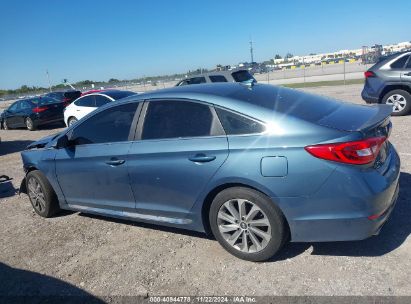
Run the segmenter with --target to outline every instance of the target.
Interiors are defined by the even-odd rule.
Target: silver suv
[[[257,82],[248,70],[242,69],[236,69],[238,70],[220,71],[210,72],[197,75],[182,80],[175,85],[178,86],[189,85],[196,84],[206,83],[229,82],[235,82],[248,83],[253,82],[251,83]]]
[[[411,107],[411,51],[408,51],[388,56],[383,58],[366,72],[365,73],[365,84],[361,96],[368,103],[381,103],[388,104],[393,106],[393,111],[392,115],[397,116],[405,115],[410,113]]]

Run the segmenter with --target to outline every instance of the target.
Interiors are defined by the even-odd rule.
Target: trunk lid
[[[317,121],[318,124],[324,126],[344,131],[360,131],[362,132],[366,130],[372,129],[381,124],[389,117],[392,111],[392,106],[384,105],[375,105],[371,106],[350,104],[346,103],[341,103],[340,105]]]

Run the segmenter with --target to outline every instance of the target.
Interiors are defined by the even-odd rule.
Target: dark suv
[[[393,106],[393,111],[392,115],[397,116],[405,115],[410,113],[411,107],[411,51],[407,51],[385,57],[368,70],[365,73],[365,84],[361,96],[368,103],[381,103],[388,104]]]

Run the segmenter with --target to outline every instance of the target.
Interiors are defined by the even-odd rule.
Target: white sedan
[[[66,126],[70,126],[88,114],[95,110],[99,107],[104,105],[108,103],[131,95],[135,95],[137,93],[129,91],[111,90],[107,90],[88,94],[82,96],[75,100],[75,101],[65,108],[64,115],[64,121]]]

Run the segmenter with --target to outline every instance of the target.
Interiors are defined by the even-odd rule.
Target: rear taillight
[[[368,71],[364,72],[364,74],[365,78],[376,77],[375,73],[371,71]]]
[[[381,147],[385,141],[387,137],[375,137],[357,141],[325,144],[315,145],[305,147],[305,150],[315,157],[327,160],[339,162],[348,164],[352,164],[361,165],[370,163],[374,161],[378,155]]]
[[[48,107],[46,106],[40,106],[42,107],[37,107],[32,109],[33,113],[39,113],[44,111],[48,109]]]

